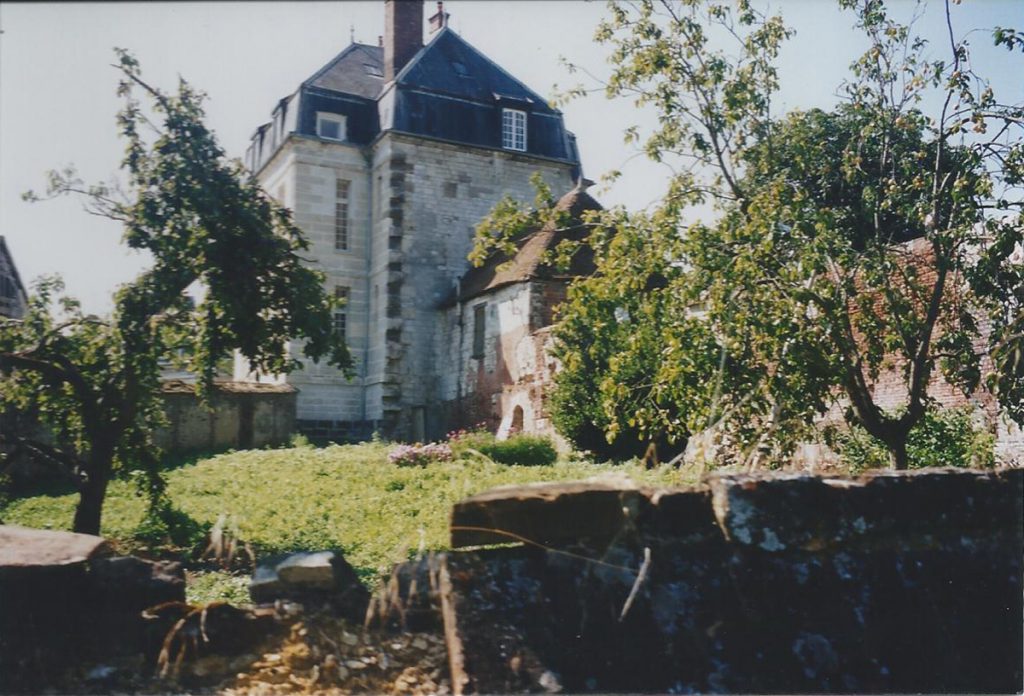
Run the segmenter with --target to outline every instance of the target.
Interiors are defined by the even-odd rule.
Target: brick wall
[[[556,281],[529,281],[499,288],[463,303],[449,311],[446,317],[447,363],[441,391],[448,416],[455,427],[469,427],[483,422],[502,438],[521,428],[516,415],[519,408],[523,432],[555,435],[547,407],[546,393],[556,369],[556,362],[551,355],[552,341],[550,329],[554,307],[564,300],[566,285]],[[476,357],[473,350],[475,307],[485,305],[484,355]]]

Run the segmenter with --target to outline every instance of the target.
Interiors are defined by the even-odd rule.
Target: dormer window
[[[527,135],[526,111],[505,108],[502,112],[502,147],[506,149],[521,151],[526,151]]]
[[[344,115],[325,112],[317,112],[316,131],[317,135],[322,138],[331,140],[344,141],[346,138],[346,118]]]

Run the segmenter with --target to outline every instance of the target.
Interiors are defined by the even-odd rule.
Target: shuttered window
[[[486,304],[482,303],[474,306],[473,325],[473,358],[482,358],[484,355],[485,337],[486,321]]]

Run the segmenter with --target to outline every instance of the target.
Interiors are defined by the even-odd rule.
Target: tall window
[[[335,250],[347,250],[349,246],[349,195],[350,181],[343,179],[336,179],[336,186],[335,215],[334,227],[335,237]]]
[[[317,112],[316,132],[319,137],[332,140],[337,140],[342,141],[346,139],[346,118],[344,115],[325,112]]]
[[[526,151],[526,139],[527,135],[526,114],[524,111],[509,109],[503,109],[502,116],[502,148],[520,151]]]
[[[473,345],[472,358],[482,358],[484,355],[485,337],[486,317],[486,304],[482,303],[474,306],[473,341]]]
[[[335,308],[332,320],[332,328],[335,334],[344,339],[346,338],[347,324],[347,310],[349,298],[349,288],[345,286],[335,286],[335,298],[339,300],[342,304]]]

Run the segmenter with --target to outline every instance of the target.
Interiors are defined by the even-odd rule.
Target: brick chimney
[[[423,0],[385,0],[384,69],[384,81],[391,81],[409,61],[423,45]]]

